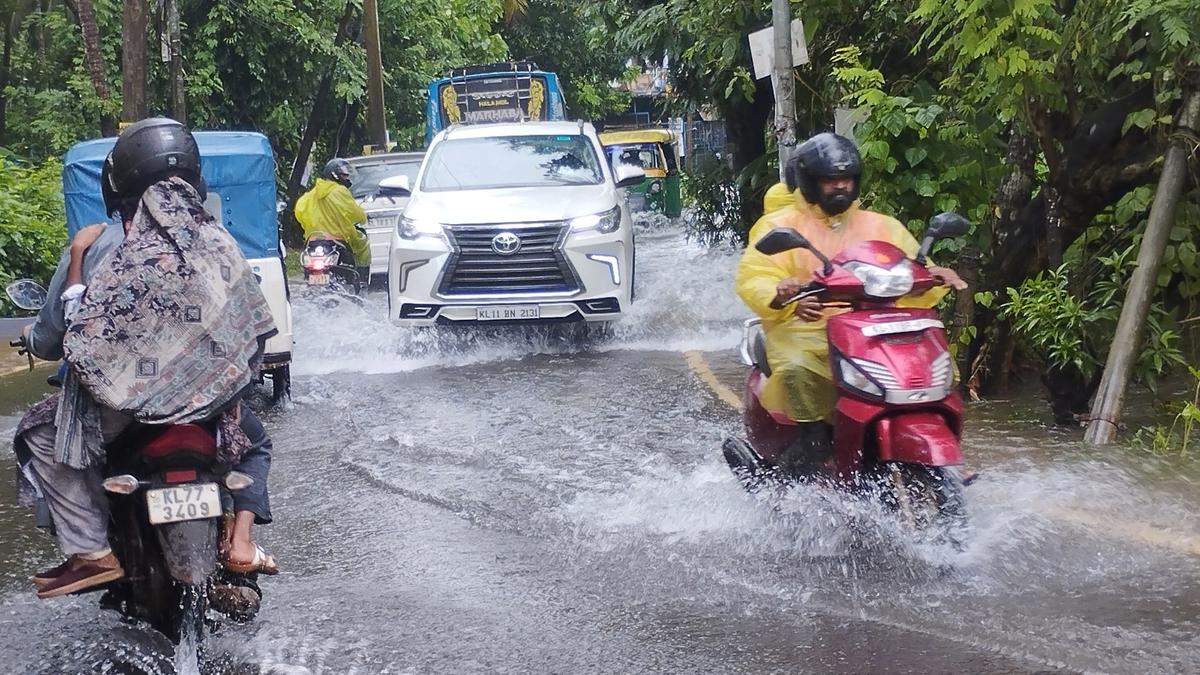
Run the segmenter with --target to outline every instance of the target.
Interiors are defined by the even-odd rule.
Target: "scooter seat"
[[[764,333],[760,330],[755,332],[751,340],[751,353],[754,363],[765,376],[770,377],[772,372],[768,361]]]

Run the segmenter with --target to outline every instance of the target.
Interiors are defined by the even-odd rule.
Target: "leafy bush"
[[[1013,321],[1013,329],[1050,367],[1075,372],[1087,379],[1104,365],[1120,314],[1125,286],[1136,264],[1136,246],[1099,258],[1104,270],[1083,292],[1073,291],[1070,284],[1071,272],[1067,264],[1040,274],[1026,281],[1018,288],[1007,288],[1007,301],[1000,305],[1001,315]],[[1171,315],[1160,300],[1151,305],[1145,334],[1134,372],[1135,377],[1153,390],[1157,379],[1171,365],[1185,365],[1178,333],[1170,329]]]
[[[33,168],[0,161],[0,287],[15,279],[31,278],[43,283],[48,281],[53,272],[66,239],[64,206],[61,188],[61,164],[55,159]],[[6,297],[0,297],[0,315],[8,315],[14,310]]]

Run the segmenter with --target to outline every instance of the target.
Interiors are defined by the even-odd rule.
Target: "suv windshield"
[[[395,176],[405,175],[409,177],[410,185],[415,183],[420,166],[420,157],[415,159],[399,160],[383,163],[352,163],[353,168],[351,190],[354,197],[360,199],[376,194],[379,188],[379,184],[382,180]]]
[[[449,139],[438,144],[429,156],[420,189],[427,191],[580,185],[596,185],[602,182],[603,176],[593,144],[584,135],[547,135]]]

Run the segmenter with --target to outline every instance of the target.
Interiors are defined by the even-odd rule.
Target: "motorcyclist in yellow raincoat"
[[[769,411],[781,413],[806,427],[810,439],[828,438],[830,420],[836,400],[828,354],[825,318],[846,309],[825,307],[815,298],[807,298],[781,310],[770,309],[772,300],[792,297],[820,265],[808,250],[798,249],[770,256],[755,250],[755,242],[775,227],[790,227],[802,234],[819,250],[831,257],[853,244],[876,239],[892,243],[914,257],[920,245],[897,219],[860,208],[856,200],[860,192],[861,160],[853,141],[834,134],[823,132],[801,144],[787,166],[785,190],[796,193],[791,207],[770,209],[780,204],[780,185],[768,190],[764,216],[751,228],[747,248],[740,261],[736,281],[738,295],[762,320],[768,359],[772,372],[760,394],[760,403]],[[919,296],[900,299],[903,306],[931,307],[947,292],[945,287],[937,287]],[[954,271],[932,265],[928,268],[935,277],[956,288],[966,288]]]
[[[359,272],[359,278],[365,281],[369,279],[370,255],[369,242],[365,233],[356,227],[365,224],[367,219],[365,211],[355,200],[349,188],[351,183],[351,168],[346,159],[336,158],[329,161],[312,189],[298,199],[294,214],[301,225],[305,240],[318,233],[344,241],[349,248]]]

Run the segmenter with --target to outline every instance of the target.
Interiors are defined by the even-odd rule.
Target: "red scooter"
[[[746,322],[741,357],[752,369],[745,384],[743,421],[747,439],[729,438],[722,449],[728,463],[750,489],[771,480],[820,482],[876,494],[908,525],[921,532],[933,525],[959,543],[965,523],[965,508],[957,465],[961,464],[962,401],[954,388],[952,362],[943,325],[934,309],[898,308],[897,299],[922,293],[938,283],[925,267],[924,259],[935,240],[965,234],[969,226],[963,217],[945,212],[931,219],[915,261],[891,243],[870,240],[847,248],[830,260],[794,229],[780,228],[771,231],[755,245],[760,252],[771,255],[799,248],[810,250],[824,266],[793,298],[771,303],[774,308],[786,307],[805,297],[815,297],[824,302],[849,304],[850,311],[827,318],[830,361],[838,393],[831,435],[814,439],[812,430],[826,425],[801,425],[763,407],[758,396],[771,370],[758,320]]]

